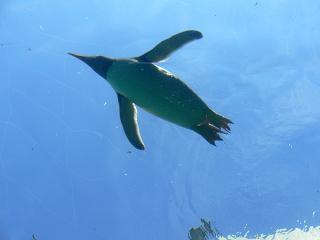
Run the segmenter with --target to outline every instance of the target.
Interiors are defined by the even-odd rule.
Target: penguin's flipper
[[[134,58],[140,62],[157,62],[162,61],[168,58],[170,54],[189,42],[202,38],[203,36],[201,32],[193,30],[189,30],[177,34],[172,36],[169,38],[161,42],[152,49],[146,53],[141,56]]]
[[[143,141],[141,137],[137,120],[137,110],[135,104],[125,97],[118,93],[117,93],[119,105],[120,119],[125,133],[128,139],[132,145],[136,148],[140,150],[144,150],[145,149]]]

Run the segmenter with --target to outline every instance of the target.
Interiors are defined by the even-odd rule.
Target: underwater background
[[[190,0],[128,1],[106,0],[78,1],[0,0],[0,240],[32,239],[32,235],[39,240],[74,239],[179,240],[188,239],[189,230],[200,225],[200,218],[208,219],[220,233],[219,239],[252,239],[257,235],[265,234],[261,239],[273,239],[275,233],[284,239],[320,239],[320,62],[320,2],[315,0],[302,1],[294,0],[243,1]],[[204,38],[187,45],[175,53],[166,62],[158,64],[181,78],[211,107],[233,121],[232,132],[214,147],[192,131],[174,125],[138,109],[138,120],[147,150],[140,151],[133,148],[126,138],[120,122],[117,97],[109,84],[83,63],[70,56],[66,52],[114,57],[134,57],[145,53],[162,40],[187,29],[195,29],[203,32]]]

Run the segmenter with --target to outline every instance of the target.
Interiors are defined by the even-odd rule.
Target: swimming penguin
[[[161,42],[148,52],[138,57],[120,59],[110,58],[102,56],[86,56],[70,53],[69,54],[81,60],[87,64],[97,73],[103,78],[109,82],[117,94],[119,106],[120,118],[124,131],[128,139],[135,148],[142,150],[146,148],[141,137],[137,119],[137,112],[136,105],[161,118],[181,126],[192,130],[199,134],[211,144],[215,145],[215,141],[223,140],[219,134],[226,134],[230,132],[230,127],[227,125],[232,123],[229,119],[218,114],[209,108],[203,100],[183,82],[172,73],[154,64],[168,58],[170,54],[184,45],[192,41],[203,37],[199,31],[189,30],[177,34]]]

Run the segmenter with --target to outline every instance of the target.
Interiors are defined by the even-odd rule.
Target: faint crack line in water
[[[6,161],[4,158],[4,154],[6,143],[8,127],[8,123],[10,122],[12,115],[13,110],[12,108],[11,93],[12,95],[11,78],[11,73],[10,71],[9,76],[7,82],[9,90],[9,101],[8,99],[9,105],[9,111],[7,115],[3,130],[3,132],[1,140],[2,140],[0,148],[0,179],[6,177],[5,175]],[[3,192],[8,192],[8,184],[6,183],[4,183],[4,187]],[[6,197],[3,204],[5,205],[5,209],[8,209],[8,204],[7,199]]]

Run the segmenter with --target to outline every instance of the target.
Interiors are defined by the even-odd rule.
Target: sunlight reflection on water
[[[320,238],[320,226],[316,227],[312,227],[312,226],[305,229],[296,228],[292,229],[281,229],[277,230],[274,234],[266,235],[262,234],[255,237],[251,237],[243,236],[238,236],[230,235],[226,237],[220,237],[217,239],[222,240],[319,240]]]

